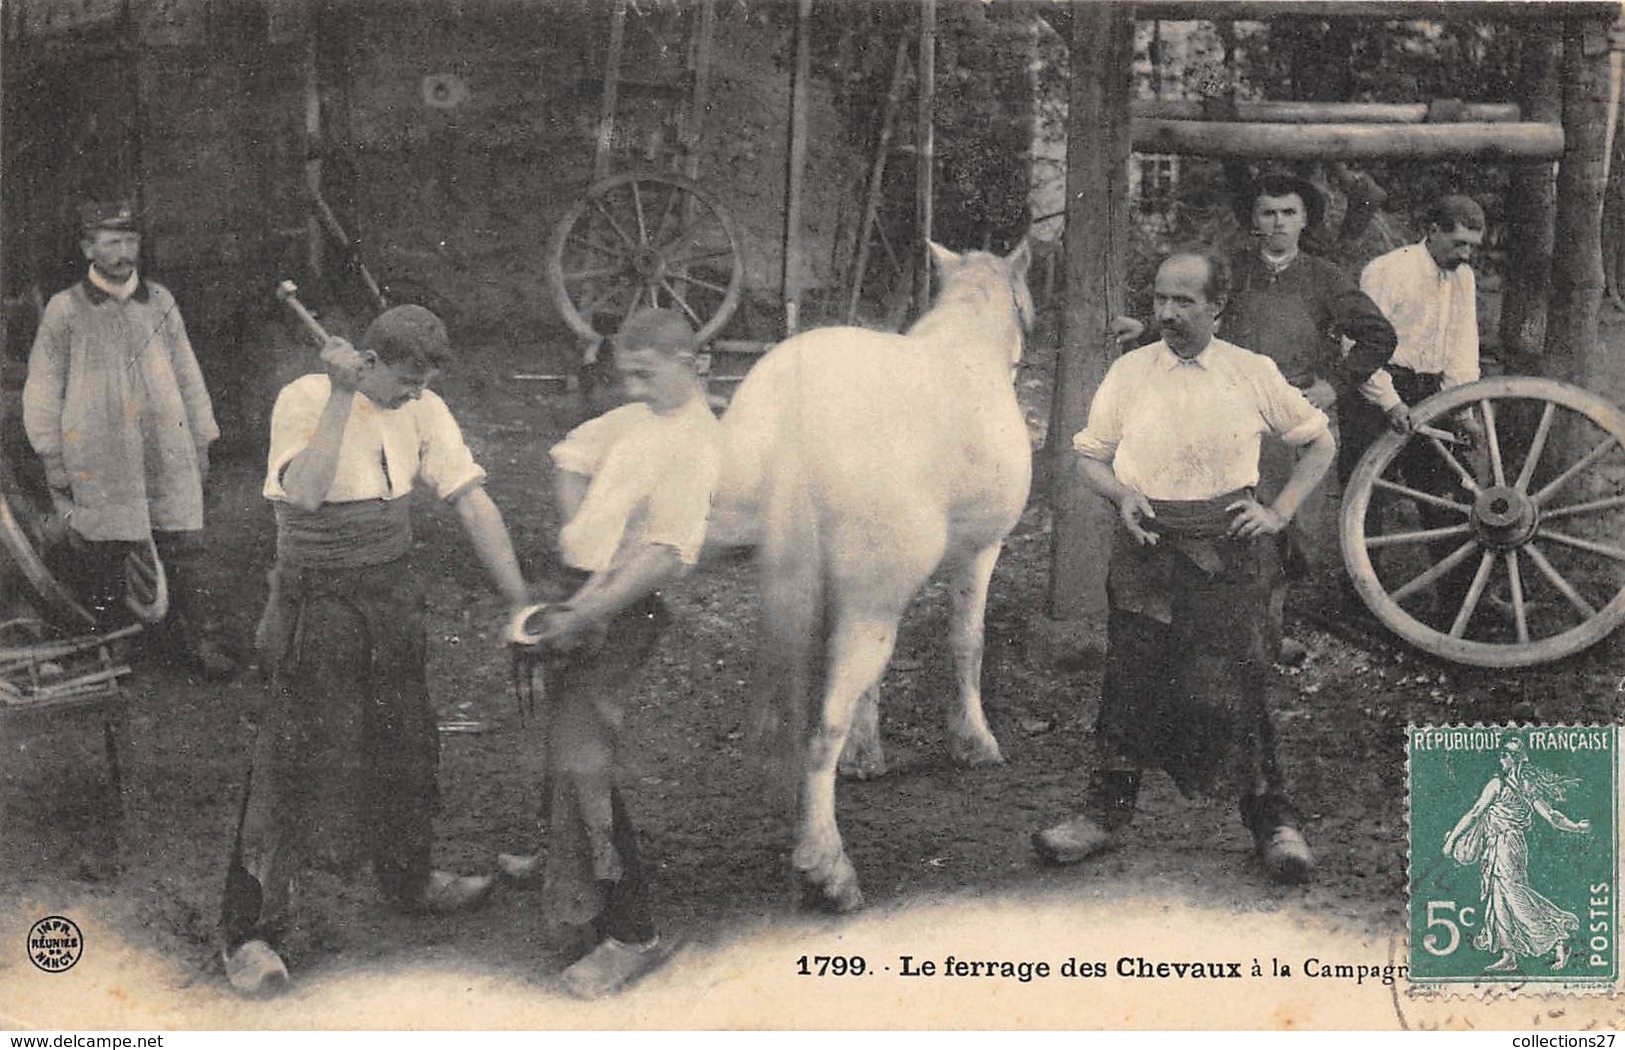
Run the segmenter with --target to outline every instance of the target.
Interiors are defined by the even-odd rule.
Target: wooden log
[[[799,330],[799,311],[801,292],[801,277],[797,258],[800,249],[802,200],[807,141],[807,83],[810,72],[810,41],[812,0],[799,0],[795,45],[795,61],[791,97],[790,132],[787,171],[786,211],[784,220],[782,286],[786,336],[793,335]]]
[[[1504,360],[1515,371],[1528,370],[1543,351],[1547,323],[1556,202],[1555,165],[1548,161],[1529,161],[1510,166],[1504,215],[1506,226],[1504,242],[1508,250],[1500,324],[1501,347]],[[1531,119],[1544,122],[1560,121],[1562,108],[1560,75],[1562,42],[1559,24],[1531,26],[1522,43],[1519,76],[1522,109]]]
[[[933,112],[935,89],[934,65],[936,36],[936,0],[921,0],[920,44],[918,57],[917,198],[917,215],[919,234],[916,292],[915,298],[917,316],[930,307],[931,263],[927,242],[933,237],[934,167],[934,125]]]
[[[1607,29],[1610,20],[1574,18],[1564,24],[1562,122],[1569,142],[1558,170],[1551,296],[1545,352],[1546,375],[1587,386],[1589,354],[1598,353],[1598,322],[1604,284],[1600,237],[1606,156],[1609,61]]]
[[[1236,101],[1236,120],[1251,122],[1297,124],[1338,123],[1405,124],[1474,122],[1481,123],[1512,123],[1521,121],[1520,109],[1517,103],[1466,103],[1451,106],[1416,103],[1395,104],[1288,101]],[[1196,99],[1136,99],[1131,105],[1135,119],[1201,120],[1206,118],[1203,101]]]
[[[1071,440],[1086,424],[1090,402],[1117,350],[1108,335],[1108,320],[1125,310],[1129,233],[1127,170],[1131,144],[1130,109],[1133,24],[1130,5],[1118,1],[1075,5],[1071,10],[1070,63],[1067,127],[1067,223],[1063,241],[1066,279],[1061,337],[1045,454],[1054,519],[1047,610],[1051,619],[1104,623],[1106,608],[1104,584],[1114,517],[1108,505],[1085,488],[1072,461]]]
[[[1569,2],[1565,0],[1524,0],[1514,3],[1498,0],[1306,0],[1143,0],[1136,4],[1136,15],[1142,19],[1264,21],[1291,14],[1321,18],[1358,18],[1391,21],[1418,20],[1478,20],[1508,22],[1538,21],[1585,15],[1613,18],[1618,12],[1617,2]]]
[[[1254,122],[1217,122],[1147,119],[1134,122],[1133,145],[1139,152],[1265,159],[1280,161],[1311,160],[1325,161],[1394,158],[1418,160],[1453,157],[1552,159],[1563,154],[1564,132],[1559,125],[1527,122],[1495,123],[1361,125],[1348,123],[1291,125]]]

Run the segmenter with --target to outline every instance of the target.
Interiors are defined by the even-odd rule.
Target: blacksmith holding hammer
[[[503,519],[484,488],[486,473],[473,459],[445,402],[426,386],[452,355],[445,327],[433,313],[417,305],[394,306],[373,321],[358,346],[331,338],[321,354],[326,373],[308,374],[283,388],[273,410],[265,495],[277,511],[277,560],[261,640],[273,671],[273,696],[261,719],[227,875],[222,925],[226,974],[233,988],[246,995],[271,995],[287,986],[288,973],[277,942],[289,913],[292,880],[312,857],[331,853],[353,863],[368,859],[388,901],[404,911],[446,913],[477,906],[490,894],[490,877],[457,875],[431,868],[432,820],[437,800],[438,728],[427,690],[424,582],[412,563],[411,493],[420,486],[453,508],[479,560],[514,614],[530,601]]]
[[[1155,276],[1155,312],[1163,340],[1132,351],[1114,362],[1093,399],[1087,427],[1073,439],[1084,483],[1117,506],[1119,522],[1108,572],[1108,646],[1100,715],[1096,724],[1096,763],[1080,815],[1033,834],[1034,849],[1046,863],[1074,863],[1113,847],[1134,813],[1143,769],[1162,768],[1184,793],[1239,797],[1241,815],[1271,881],[1300,882],[1310,878],[1315,863],[1284,790],[1265,698],[1271,665],[1267,606],[1278,567],[1272,544],[1334,461],[1336,444],[1327,419],[1269,358],[1212,337],[1229,291],[1228,266],[1219,254],[1201,247],[1169,256]],[[1289,477],[1269,505],[1256,500],[1261,439],[1268,434],[1299,450]]]

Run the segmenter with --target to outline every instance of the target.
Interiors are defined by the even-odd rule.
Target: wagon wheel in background
[[[23,498],[11,493],[0,492],[0,552],[16,566],[28,587],[38,613],[50,622],[65,629],[81,631],[95,627],[95,617],[81,605],[71,591],[53,575],[36,549],[37,537],[22,525],[26,515]],[[13,499],[18,500],[18,513],[13,512]]]
[[[639,305],[677,309],[687,317],[703,345],[723,328],[738,305],[743,285],[744,265],[732,219],[709,195],[687,180],[662,175],[621,174],[594,183],[556,225],[549,248],[547,273],[555,307],[572,330],[593,345],[612,334]]]
[[[1413,421],[1433,433],[1385,434],[1364,454],[1345,491],[1340,535],[1345,564],[1360,596],[1379,620],[1409,643],[1450,661],[1495,668],[1528,666],[1564,658],[1596,643],[1625,621],[1625,413],[1583,389],[1548,379],[1501,376],[1460,386],[1430,397],[1413,408]],[[1394,468],[1403,448],[1418,442],[1459,480],[1453,491],[1440,497],[1405,485]],[[1476,416],[1486,432],[1480,448],[1458,440],[1439,426],[1465,410]],[[1452,572],[1473,575],[1460,604],[1435,598],[1435,585]],[[1445,523],[1427,527],[1401,522],[1406,505],[1428,505]],[[1429,550],[1450,552],[1436,561]]]

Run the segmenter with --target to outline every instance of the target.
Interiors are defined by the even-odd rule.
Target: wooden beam
[[[593,164],[593,180],[597,181],[608,175],[611,148],[613,139],[621,71],[621,65],[628,0],[617,0],[611,15],[610,33],[606,56],[603,88]]]
[[[1274,124],[1251,122],[1215,122],[1150,119],[1134,122],[1133,147],[1142,152],[1282,160],[1341,160],[1395,158],[1418,160],[1452,157],[1551,159],[1562,156],[1564,135],[1560,125],[1537,123],[1390,124]]]
[[[927,243],[933,236],[934,208],[934,123],[933,112],[935,88],[934,64],[936,40],[936,0],[921,0],[921,14],[917,85],[918,120],[916,141],[917,149],[917,217],[919,236],[917,251],[916,316],[922,315],[930,306],[931,274],[931,255]]]
[[[1045,455],[1053,517],[1048,608],[1049,618],[1105,623],[1105,574],[1115,517],[1108,505],[1085,488],[1072,461],[1071,438],[1085,426],[1090,402],[1118,350],[1108,335],[1108,320],[1126,311],[1126,274],[1130,241],[1127,172],[1131,144],[1130,99],[1134,31],[1130,4],[1094,1],[1071,8],[1067,145],[1064,311]]]
[[[1578,16],[1616,17],[1619,11],[1618,2],[1568,2],[1564,0],[1526,0],[1514,3],[1503,0],[1347,0],[1140,0],[1134,7],[1139,20],[1194,20],[1265,21],[1276,17],[1294,15],[1328,18],[1339,17],[1395,21],[1418,20],[1477,20],[1501,22],[1526,22]]]
[[[1479,122],[1498,123],[1518,122],[1521,118],[1517,103],[1350,103],[1283,101],[1237,101],[1235,120],[1251,122],[1300,124],[1339,123],[1405,124]],[[1202,99],[1137,99],[1132,102],[1132,112],[1137,119],[1208,120]]]
[[[808,79],[810,74],[810,37],[812,0],[799,0],[795,43],[795,60],[791,96],[790,137],[788,153],[786,207],[784,222],[782,283],[786,336],[793,335],[799,330],[799,313],[802,280],[800,260],[801,220],[807,140]]]

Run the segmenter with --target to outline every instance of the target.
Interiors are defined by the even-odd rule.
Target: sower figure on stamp
[[[177,654],[208,678],[229,678],[236,666],[213,636],[204,590],[203,485],[209,466],[209,446],[220,436],[204,380],[172,293],[138,273],[141,239],[137,219],[128,203],[92,203],[81,208],[81,248],[90,265],[84,280],[52,297],[44,312],[31,352],[22,405],[27,438],[42,461],[54,505],[69,527],[74,554],[64,573],[99,617],[122,606],[125,557],[138,545],[152,539],[169,577],[171,601],[165,633]]]
[[[580,425],[551,449],[562,525],[558,539],[567,598],[544,609],[533,647],[545,662],[545,700],[548,706],[547,849],[543,856],[500,855],[498,868],[513,878],[543,877],[545,905],[553,922],[588,929],[595,947],[561,974],[562,988],[581,999],[611,995],[659,964],[665,954],[650,910],[647,865],[639,856],[635,830],[616,780],[625,758],[624,720],[641,670],[669,619],[660,591],[694,565],[703,544],[719,465],[720,430],[696,371],[694,333],[675,311],[647,309],[630,316],[614,338],[614,364],[630,403]]]
[[[277,559],[260,638],[273,678],[270,702],[261,719],[226,882],[223,920],[226,972],[233,987],[246,994],[264,994],[285,987],[288,972],[274,944],[289,916],[290,882],[308,860],[335,851],[343,861],[369,860],[387,898],[405,911],[447,912],[475,906],[490,892],[490,877],[457,876],[431,869],[432,819],[437,803],[438,730],[427,690],[424,584],[411,559],[412,535],[408,496],[419,484],[453,507],[480,561],[514,614],[529,598],[502,517],[483,487],[486,475],[471,455],[445,402],[425,386],[452,354],[443,323],[422,306],[399,306],[376,318],[357,347],[335,338],[321,352],[326,374],[308,374],[283,388],[274,407],[265,494],[277,511]]]
[[[1117,506],[1119,518],[1108,574],[1108,650],[1095,745],[1097,760],[1081,814],[1033,835],[1034,850],[1048,863],[1073,863],[1118,845],[1118,831],[1133,818],[1143,769],[1162,767],[1185,794],[1235,795],[1266,870],[1274,882],[1301,882],[1312,876],[1314,861],[1285,793],[1265,698],[1271,661],[1268,601],[1279,567],[1274,540],[1333,463],[1336,445],[1326,417],[1266,358],[1211,336],[1228,292],[1228,269],[1221,255],[1199,248],[1170,255],[1155,276],[1155,312],[1163,340],[1135,350],[1114,362],[1093,399],[1087,428],[1073,439],[1084,483]],[[1270,506],[1256,501],[1260,440],[1267,433],[1300,450],[1290,476]]]
[[[1518,970],[1518,956],[1537,957],[1554,952],[1551,970],[1564,970],[1572,953],[1571,940],[1579,930],[1579,918],[1535,890],[1530,884],[1527,833],[1537,815],[1558,831],[1577,835],[1591,830],[1589,820],[1572,821],[1555,807],[1578,781],[1530,766],[1519,740],[1509,740],[1499,756],[1500,774],[1490,779],[1469,811],[1463,815],[1444,840],[1443,852],[1462,865],[1478,864],[1481,876],[1482,924],[1472,943],[1478,951],[1500,951],[1499,958],[1484,968],[1487,973]]]

